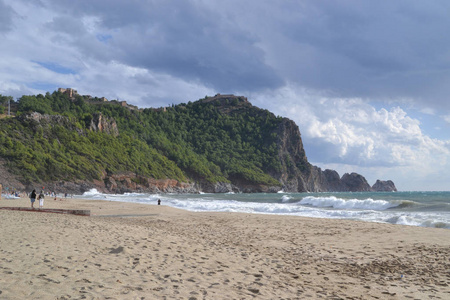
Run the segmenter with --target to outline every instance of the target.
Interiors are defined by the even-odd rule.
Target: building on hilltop
[[[101,102],[107,103],[116,104],[129,109],[134,110],[142,110],[144,109],[140,109],[136,106],[129,104],[125,101],[113,100],[109,101],[106,97],[97,98],[97,97],[94,98],[90,95],[79,95],[77,91],[77,90],[70,88],[58,88],[58,92],[62,93],[62,94],[66,95],[73,101],[75,100],[76,96],[81,96],[84,100],[89,102],[90,103],[101,104]]]
[[[77,90],[70,88],[58,88],[58,92],[60,92],[64,94],[68,95],[69,98],[74,98],[77,94],[78,96],[78,94]]]
[[[162,107],[158,108],[152,108],[153,111],[160,112],[166,112],[167,110],[167,108],[165,107]]]

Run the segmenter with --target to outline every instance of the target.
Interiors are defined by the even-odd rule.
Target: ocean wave
[[[403,203],[399,200],[390,201],[382,200],[374,200],[369,198],[364,200],[354,199],[346,199],[338,198],[334,196],[326,197],[313,197],[309,196],[303,198],[298,204],[305,205],[309,205],[315,207],[322,207],[324,208],[329,207],[337,209],[350,209],[373,210],[385,210],[390,208],[397,207]]]
[[[82,198],[95,199],[103,199],[107,198],[107,194],[102,193],[97,190],[98,189],[93,188],[88,191],[83,193],[81,196]]]
[[[102,193],[100,193],[97,189],[93,188],[94,189],[90,189],[89,191],[83,193],[82,196],[83,196],[87,197],[90,196],[102,195]]]
[[[123,196],[126,197],[141,197],[147,194],[139,193],[132,192],[134,193],[124,193]]]
[[[284,203],[289,202],[290,199],[291,201],[291,197],[287,195],[283,195],[281,199],[282,202]]]
[[[446,228],[450,230],[450,211],[447,209],[450,205],[446,203],[425,201],[417,197],[413,200],[406,197],[391,199],[387,196],[380,200],[375,200],[365,195],[359,199],[354,199],[355,194],[345,193],[337,196],[329,195],[309,195],[292,193],[283,195],[263,194],[141,194],[137,193],[119,194],[105,194],[93,189],[84,193],[81,198],[157,205],[157,200],[161,199],[163,205],[174,207],[190,211],[238,212],[247,213],[284,215],[320,218],[345,219],[426,227]],[[350,199],[344,199],[347,195]],[[379,193],[375,197],[379,197]]]
[[[1,194],[1,198],[8,199],[20,199],[20,197],[14,195],[6,194]]]
[[[399,216],[394,216],[384,221],[391,224],[406,225],[413,226],[428,227],[441,228],[450,229],[450,223],[443,220],[437,219],[433,216],[428,217],[421,215],[397,215]]]
[[[407,200],[395,200],[390,202],[397,203],[398,203],[398,207],[397,205],[396,208],[400,208],[402,209],[406,208],[415,207],[419,206],[419,204],[413,201]]]

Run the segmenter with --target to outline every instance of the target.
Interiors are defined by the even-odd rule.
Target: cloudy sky
[[[335,1],[301,0],[270,1],[262,0],[152,0],[0,0],[0,94],[18,97],[25,94],[52,92],[59,87],[73,87],[83,94],[122,100],[141,107],[158,107],[192,101],[219,93],[246,96],[252,104],[295,121],[299,127],[309,161],[323,169],[335,169],[342,175],[347,172],[357,172],[365,176],[371,186],[378,179],[393,180],[399,190],[450,190],[450,1],[396,0],[392,1],[350,0]]]

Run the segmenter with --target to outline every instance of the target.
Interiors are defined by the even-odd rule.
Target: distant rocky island
[[[195,101],[166,107],[141,109],[121,101],[82,95],[72,89],[60,89],[51,94],[21,97],[17,102],[10,101],[11,113],[0,119],[0,183],[12,189],[27,190],[40,186],[61,192],[81,193],[93,188],[109,193],[140,192],[156,193],[163,192],[188,193],[209,192],[216,193],[239,192],[247,193],[270,192],[334,192],[397,191],[395,184],[389,180],[379,180],[371,186],[362,175],[355,173],[340,175],[334,170],[324,170],[309,163],[303,145],[299,128],[292,120],[276,116],[269,111],[253,106],[246,97],[220,94]],[[0,104],[4,107],[9,97],[0,95]]]

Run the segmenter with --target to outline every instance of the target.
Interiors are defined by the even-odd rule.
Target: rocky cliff
[[[20,121],[35,129],[51,126],[57,125],[65,127],[71,130],[78,131],[81,135],[83,131],[76,127],[72,121],[67,117],[60,115],[53,115],[43,114],[36,112],[32,112],[32,113],[20,115],[18,118]],[[115,136],[119,136],[119,131],[115,120],[104,116],[100,113],[94,113],[90,120],[89,126],[89,130],[93,131],[102,132]]]
[[[32,113],[24,114],[20,115],[18,118],[22,123],[34,129],[35,131],[40,128],[57,125],[65,127],[71,130],[76,130],[75,125],[71,122],[69,118],[61,115],[53,115],[43,114],[36,112],[30,112]]]
[[[112,119],[105,117],[100,113],[94,113],[92,117],[91,121],[89,125],[89,129],[93,131],[97,131],[104,132],[111,135],[115,136],[119,136],[119,131],[116,123],[114,119]]]
[[[383,192],[388,192],[397,191],[397,189],[394,183],[390,180],[385,181],[377,180],[375,184],[371,187],[372,191]]]

